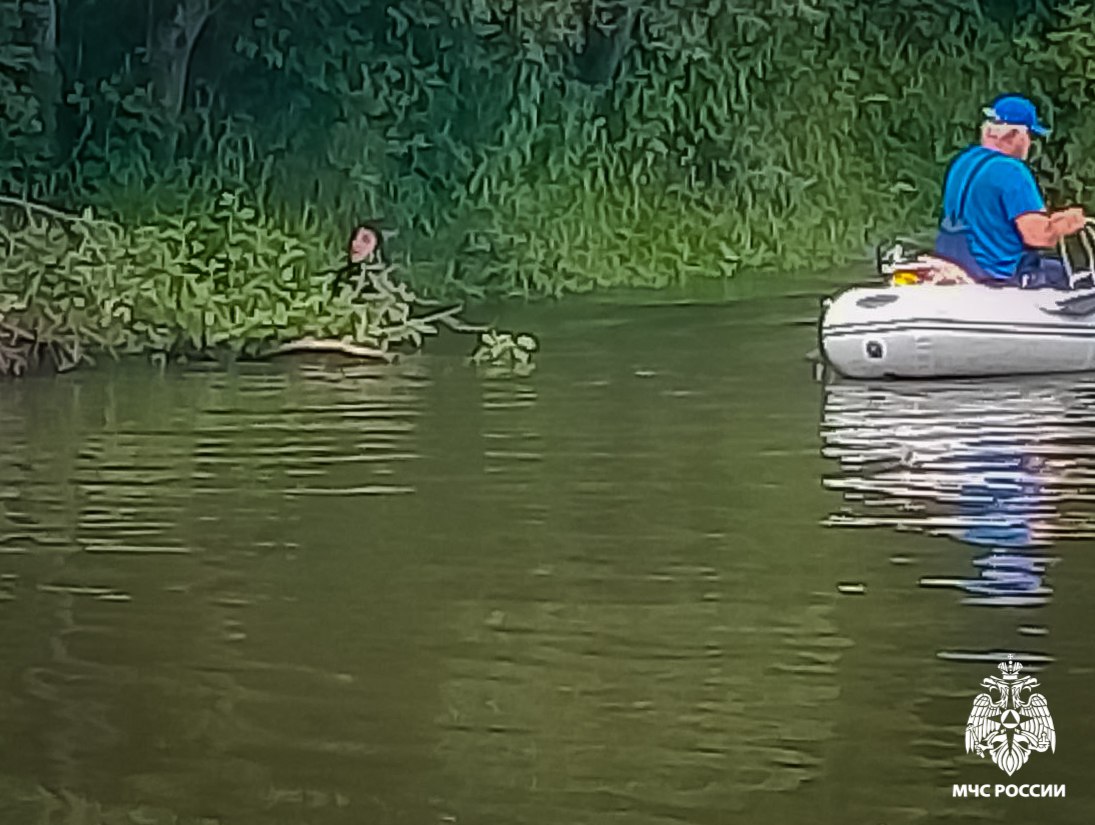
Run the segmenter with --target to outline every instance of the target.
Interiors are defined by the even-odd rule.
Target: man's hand
[[[1086,224],[1086,216],[1083,209],[1078,206],[1053,213],[1050,217],[1050,223],[1054,233],[1060,236],[1071,235],[1081,230]]]

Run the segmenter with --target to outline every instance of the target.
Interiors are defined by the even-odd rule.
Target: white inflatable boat
[[[826,302],[820,322],[820,346],[826,361],[841,375],[852,378],[975,376],[1050,373],[1095,370],[1095,289],[1067,291],[1000,288],[974,284],[952,285],[923,284],[849,289]]]

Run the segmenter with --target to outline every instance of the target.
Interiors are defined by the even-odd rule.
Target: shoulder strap
[[[998,157],[1005,157],[999,153],[990,150],[986,155],[974,162],[973,167],[966,176],[959,194],[957,213],[953,216],[954,220],[959,221],[963,219],[966,205],[974,182],[980,173],[994,160]]]

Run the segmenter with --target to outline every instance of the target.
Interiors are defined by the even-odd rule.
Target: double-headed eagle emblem
[[[1031,691],[1040,685],[1035,677],[1018,675],[1023,666],[1009,654],[1008,661],[998,664],[1002,677],[989,676],[983,679],[981,685],[988,690],[975,698],[965,731],[966,752],[976,752],[980,758],[988,753],[996,765],[1010,776],[1027,762],[1032,752],[1055,751],[1055,730],[1045,697]]]

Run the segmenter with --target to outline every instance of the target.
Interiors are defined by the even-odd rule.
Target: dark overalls
[[[1026,289],[1054,288],[1066,290],[1070,288],[1069,278],[1063,264],[1059,259],[1048,257],[1036,250],[1027,249],[1022,255],[1012,276],[1002,278],[985,270],[975,258],[969,242],[968,227],[964,219],[965,210],[972,185],[989,164],[1001,156],[993,153],[978,160],[966,176],[963,187],[959,194],[956,215],[945,214],[941,222],[935,245],[935,254],[962,267],[975,281],[995,286],[1015,286]]]

